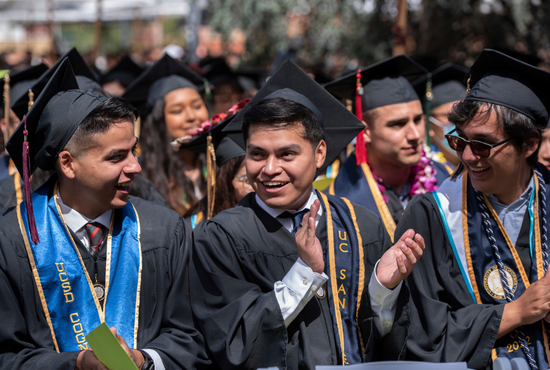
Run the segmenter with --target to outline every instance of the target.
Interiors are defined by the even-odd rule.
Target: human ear
[[[327,152],[326,142],[322,139],[317,146],[315,150],[315,154],[316,168],[320,168],[324,163],[326,158],[326,150]]]
[[[58,169],[66,178],[73,179],[75,178],[75,159],[69,152],[65,150],[60,153],[58,157]]]
[[[541,140],[540,134],[536,137],[532,137],[528,139],[525,140],[523,144],[523,150],[524,148],[522,155],[525,159],[526,158],[530,157],[538,148]]]

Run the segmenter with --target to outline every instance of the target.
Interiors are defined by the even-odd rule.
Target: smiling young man
[[[394,305],[404,279],[422,254],[422,238],[411,230],[407,231],[394,247],[376,215],[362,207],[353,205],[347,200],[325,195],[313,190],[312,184],[315,178],[362,128],[362,123],[292,62],[286,62],[224,130],[245,148],[247,176],[255,192],[248,195],[234,208],[222,212],[197,226],[194,232],[194,246],[190,265],[191,301],[195,321],[205,338],[209,355],[217,367],[225,369],[254,369],[271,366],[292,369],[314,369],[316,365],[351,364],[371,359],[377,355],[372,349],[377,335],[373,331],[383,335],[391,325]],[[371,294],[380,298],[376,317],[364,310],[362,302],[373,298],[362,294],[367,283],[371,285]],[[372,273],[378,260],[377,274]]]
[[[454,106],[449,118],[456,126],[456,132],[447,135],[450,146],[456,151],[461,163],[452,179],[446,180],[436,192],[417,197],[410,203],[397,228],[397,233],[412,227],[426,239],[425,253],[408,279],[411,296],[409,303],[395,322],[389,339],[395,334],[394,348],[400,348],[401,358],[434,362],[467,361],[469,369],[490,369],[495,357],[524,357],[532,369],[547,369],[550,356],[547,333],[550,308],[550,276],[548,272],[548,247],[547,220],[550,173],[536,161],[542,132],[547,127],[550,109],[550,97],[547,88],[550,78],[549,73],[492,50],[484,50],[471,68],[469,78],[471,89],[465,99]],[[409,333],[406,344],[399,342],[405,332]]]
[[[347,198],[354,203],[364,206],[381,217],[388,233],[393,239],[396,226],[403,212],[404,208],[412,197],[430,191],[447,178],[448,173],[443,165],[426,158],[423,149],[426,126],[421,102],[411,83],[425,76],[427,71],[405,55],[398,55],[341,78],[324,86],[327,90],[341,99],[349,99],[356,102],[355,109],[367,124],[363,134],[368,156],[362,157],[360,153],[364,152],[363,141],[358,139],[356,153],[350,156],[342,166],[330,189],[330,194]]]
[[[106,369],[90,349],[85,336],[104,321],[116,332],[117,339],[139,369],[193,369],[205,367],[209,364],[203,349],[202,338],[193,327],[188,304],[185,271],[190,233],[179,215],[165,208],[129,195],[134,177],[141,170],[134,152],[137,142],[133,125],[138,113],[128,102],[120,98],[108,99],[94,90],[79,90],[69,61],[65,58],[7,144],[8,150],[25,181],[25,200],[18,206],[6,212],[0,219],[0,309],[4,322],[0,329],[0,369]],[[29,175],[37,168],[57,172],[31,196]]]

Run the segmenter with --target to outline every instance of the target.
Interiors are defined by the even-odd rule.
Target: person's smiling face
[[[164,96],[165,102],[164,112],[166,127],[170,135],[175,139],[194,134],[196,129],[205,121],[209,119],[209,114],[206,106],[200,94],[194,88],[182,88],[172,91]]]
[[[469,144],[463,151],[457,151],[458,156],[468,173],[473,187],[481,192],[493,194],[501,201],[510,198],[514,200],[518,198],[523,191],[523,174],[528,173],[530,167],[527,162],[527,158],[536,150],[538,142],[533,143],[520,153],[512,143],[514,142],[510,141],[491,149],[489,158],[482,158],[473,153]],[[490,144],[495,144],[510,138],[499,125],[496,113],[493,109],[488,118],[483,114],[477,114],[472,121],[456,126],[456,133],[464,139],[481,141]]]
[[[256,193],[265,204],[272,208],[290,210],[297,210],[306,202],[310,194],[317,169],[324,164],[326,153],[326,143],[322,140],[314,150],[311,143],[303,137],[303,126],[299,123],[278,127],[268,124],[251,124],[249,128],[245,160],[248,180]]]

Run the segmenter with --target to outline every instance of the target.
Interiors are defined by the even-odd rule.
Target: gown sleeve
[[[504,305],[477,304],[473,302],[465,283],[448,238],[432,193],[417,197],[409,204],[397,228],[395,235],[400,235],[410,227],[425,238],[426,249],[407,280],[410,296],[408,300],[406,296],[401,297],[392,331],[386,337],[390,346],[401,359],[436,362],[457,362],[466,361],[469,368],[485,368],[490,364],[492,349],[497,338]],[[406,336],[406,348],[396,345],[395,341]]]
[[[159,354],[166,369],[206,369],[211,364],[206,354],[203,336],[194,327],[190,305],[188,267],[189,257],[189,252],[191,245],[191,233],[182,217],[178,216],[179,220],[176,225],[169,251],[167,262],[169,267],[166,272],[169,276],[170,286],[167,291],[166,300],[163,313],[158,311],[157,315],[162,315],[159,334],[150,342],[145,344],[144,348],[154,350]],[[156,289],[145,282],[142,282],[142,289]],[[147,292],[142,292],[142,299],[147,299]],[[149,330],[146,326],[143,330]]]
[[[190,269],[190,282],[192,287],[191,302],[193,311],[214,362],[223,369],[255,369],[260,367],[275,366],[286,369],[286,355],[287,333],[284,320],[271,283],[264,286],[251,282],[258,277],[250,274],[262,274],[255,266],[246,266],[239,253],[243,247],[219,224],[208,220],[199,224],[195,230]],[[250,243],[262,243],[261,239]]]

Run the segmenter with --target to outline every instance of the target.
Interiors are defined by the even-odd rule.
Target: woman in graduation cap
[[[209,120],[209,113],[200,87],[204,84],[202,77],[168,55],[164,56],[148,69],[128,87],[123,97],[139,109],[143,116],[140,142],[142,154],[140,160],[143,170],[142,174],[152,182],[173,209],[183,214],[192,207],[204,196],[206,185],[204,174],[204,157],[195,152],[186,150],[174,151],[170,144],[173,140],[192,136],[203,122]]]
[[[390,341],[386,348],[399,348],[400,358],[436,362],[466,361],[470,369],[489,369],[495,357],[524,358],[532,369],[549,369],[550,351],[547,331],[550,309],[550,286],[547,221],[549,206],[550,172],[536,161],[542,132],[546,129],[550,113],[549,73],[493,50],[484,50],[473,65],[468,78],[471,89],[465,99],[454,106],[449,118],[456,127],[447,137],[449,144],[456,151],[461,162],[455,173],[434,192],[416,197],[408,206],[397,228],[397,233],[412,227],[425,237],[426,245],[424,256],[409,277],[410,301],[394,323],[392,331],[385,339]],[[401,342],[404,333],[409,333],[406,342]]]
[[[220,212],[233,207],[245,196],[253,190],[247,180],[244,158],[246,152],[222,131],[233,119],[238,111],[244,107],[249,98],[232,107],[227,114],[217,114],[209,121],[209,125],[198,135],[188,142],[181,144],[180,148],[207,154],[207,174],[207,196],[202,199],[183,216],[189,219],[193,229],[202,221],[213,217]]]

